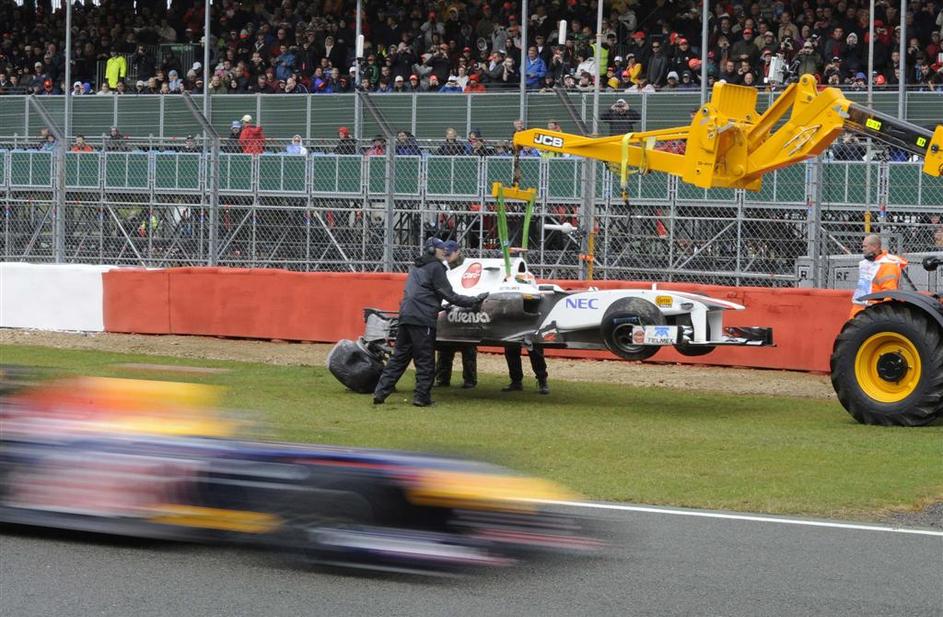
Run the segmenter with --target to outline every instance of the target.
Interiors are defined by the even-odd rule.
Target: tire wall
[[[405,275],[387,273],[301,273],[270,269],[183,268],[162,270],[118,269],[104,273],[104,329],[109,332],[205,335],[321,342],[335,342],[343,338],[356,339],[363,331],[362,308],[369,307],[396,311],[400,300]],[[850,310],[850,291],[833,290],[731,287],[688,284],[659,284],[660,289],[694,292],[743,304],[747,310],[727,312],[725,323],[730,326],[772,326],[776,346],[768,348],[729,347],[698,358],[683,357],[669,347],[658,352],[651,361],[828,372],[832,344]],[[576,358],[615,359],[609,352],[550,350],[549,355]],[[650,284],[627,281],[593,281],[593,286],[603,289],[650,288]],[[587,287],[575,281],[555,281],[563,288],[578,289]]]

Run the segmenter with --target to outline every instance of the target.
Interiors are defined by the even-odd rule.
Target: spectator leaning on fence
[[[243,153],[248,154],[263,154],[265,145],[265,137],[263,129],[258,123],[252,126],[252,119],[251,115],[247,114],[242,117],[242,128],[239,137],[239,142],[242,148]]]
[[[292,138],[291,142],[286,146],[286,154],[305,156],[308,154],[308,149],[304,147],[301,135],[295,134]]]
[[[93,148],[88,144],[86,143],[84,135],[78,134],[75,138],[74,144],[70,149],[71,152],[84,153],[93,152]]]
[[[343,126],[338,128],[338,142],[334,149],[334,154],[341,155],[355,155],[359,153],[357,141],[351,137],[349,128]]]

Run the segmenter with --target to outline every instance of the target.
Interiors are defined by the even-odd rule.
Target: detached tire
[[[643,360],[651,357],[659,350],[660,346],[632,344],[632,330],[634,326],[665,325],[666,321],[659,308],[652,303],[640,298],[622,298],[610,305],[604,314],[601,326],[602,337],[607,348],[613,353],[627,360]]]
[[[337,343],[328,355],[327,362],[329,370],[344,386],[357,393],[368,394],[373,392],[383,371],[384,365],[378,357],[369,351],[363,343],[344,339]]]
[[[943,331],[936,322],[918,308],[903,302],[884,302],[868,308],[846,323],[835,342],[830,363],[832,384],[842,405],[859,423],[890,426],[919,426],[931,423],[943,412]]]

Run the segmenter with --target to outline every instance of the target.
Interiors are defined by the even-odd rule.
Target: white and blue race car
[[[767,327],[724,327],[724,312],[745,309],[743,305],[698,294],[658,289],[656,283],[650,288],[635,289],[567,291],[557,285],[538,283],[521,257],[511,260],[511,276],[507,276],[503,259],[468,259],[447,274],[455,292],[466,295],[490,294],[477,311],[444,304],[438,319],[437,341],[441,343],[602,350],[608,350],[626,360],[645,360],[665,346],[672,346],[684,356],[702,356],[721,346],[767,346],[773,344],[772,329]],[[372,391],[373,373],[378,375],[395,339],[396,314],[368,308],[365,312],[365,334],[357,341],[341,340],[328,358],[329,369],[343,384],[356,391]]]

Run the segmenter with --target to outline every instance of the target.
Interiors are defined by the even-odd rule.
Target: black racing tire
[[[673,346],[675,350],[682,355],[689,357],[695,357],[707,355],[715,350],[716,346],[702,345],[693,345],[681,343]],[[692,322],[690,314],[678,315],[674,323],[679,326],[691,326]],[[708,341],[710,338],[710,327],[708,323]]]
[[[903,302],[891,301],[871,306],[846,323],[835,341],[830,362],[832,384],[841,403],[851,416],[863,424],[891,426],[923,426],[931,423],[943,414],[943,329],[919,307]]]
[[[343,339],[337,343],[328,355],[327,362],[329,370],[335,378],[352,391],[363,394],[372,394],[377,385],[384,367],[383,358],[371,351],[363,341],[354,341]]]
[[[604,314],[601,325],[601,334],[607,348],[613,353],[622,358],[629,360],[643,360],[649,358],[659,351],[660,346],[632,344],[632,328],[636,325],[666,325],[666,319],[656,305],[646,300],[639,298],[623,298],[616,301],[609,306]]]

